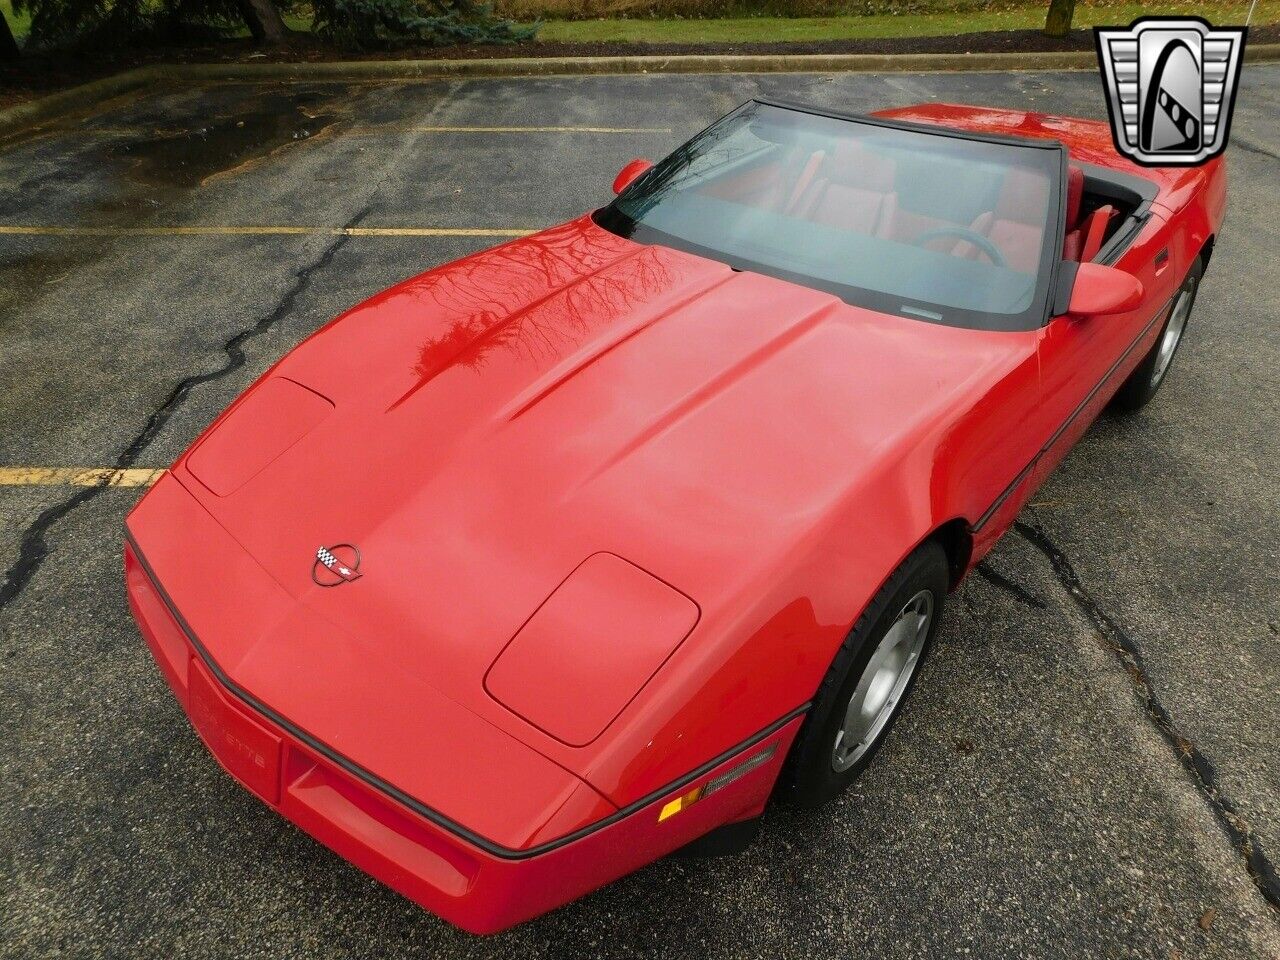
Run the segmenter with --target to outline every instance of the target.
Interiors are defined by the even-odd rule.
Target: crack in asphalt
[[[1232,145],[1237,146],[1248,152],[1263,156],[1275,160],[1280,161],[1280,155],[1264,147],[1241,138],[1237,137],[1232,140]]]
[[[1023,587],[1019,584],[999,573],[984,560],[978,563],[974,569],[986,581],[1002,591],[1012,596],[1020,602],[1035,609],[1043,610],[1047,608],[1047,601]]]
[[[1058,580],[1090,622],[1129,676],[1148,717],[1168,744],[1203,796],[1244,861],[1250,877],[1266,901],[1273,907],[1280,909],[1280,879],[1275,866],[1263,850],[1258,838],[1233,802],[1222,793],[1215,767],[1191,740],[1181,733],[1168,710],[1159,700],[1146,669],[1141,649],[1115,619],[1104,610],[1085,588],[1069,559],[1037,523],[1019,520],[1013,525],[1019,534],[1048,559]]]
[[[149,417],[141,430],[117,457],[115,467],[120,470],[133,466],[189,394],[195,387],[228,376],[247,362],[244,345],[268,331],[289,313],[298,299],[308,289],[313,274],[326,267],[351,236],[342,233],[324,248],[320,256],[294,274],[294,282],[281,298],[273,310],[227,340],[220,348],[226,356],[225,364],[214,370],[186,377],[177,384],[163,402]],[[62,519],[112,486],[108,478],[42,511],[22,534],[18,557],[0,584],[0,612],[19,595],[50,553],[44,534]],[[358,225],[370,213],[373,203],[372,197],[361,210],[343,226],[350,228]]]
[[[213,371],[188,377],[179,382],[164,401],[148,418],[142,429],[117,458],[116,467],[122,469],[132,466],[194,387],[226,376],[245,364],[247,359],[243,349],[245,344],[266,332],[287,315],[300,295],[309,287],[312,275],[325,268],[351,237],[343,232],[331,242],[312,263],[295,272],[294,281],[272,311],[226,341],[221,348],[228,358],[223,366]],[[0,588],[0,613],[25,588],[50,552],[44,536],[53,525],[112,485],[107,479],[94,486],[85,488],[65,500],[42,511],[21,535],[18,558],[6,573]],[[373,186],[363,207],[343,225],[345,229],[358,226],[371,211],[389,175],[385,173]],[[445,93],[427,114],[434,118],[467,82],[452,82]]]

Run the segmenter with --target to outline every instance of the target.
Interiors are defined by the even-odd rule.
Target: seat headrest
[[[1042,226],[1047,202],[1049,185],[1048,179],[1041,173],[1012,167],[1006,174],[994,212],[996,220],[1009,221],[1036,226]]]
[[[895,164],[892,158],[868,148],[859,142],[846,140],[838,143],[823,166],[822,175],[832,182],[890,193],[894,188],[895,178]]]

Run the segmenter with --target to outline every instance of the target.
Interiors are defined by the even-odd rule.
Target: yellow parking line
[[[82,137],[96,135],[144,135],[160,137],[179,136],[192,132],[187,128],[168,128],[124,126],[85,126],[77,124],[55,125],[47,128],[50,132],[67,133],[74,133]]]
[[[165,473],[165,469],[136,468],[124,469],[61,467],[0,467],[0,486],[99,486],[140,487],[152,485]]]
[[[353,236],[508,236],[513,237],[526,236],[536,232],[536,228],[366,228],[354,227],[339,229],[337,233]]]
[[[143,227],[87,226],[0,225],[0,235],[71,236],[209,236],[232,235],[310,235],[378,237],[521,237],[537,232],[532,228],[484,228],[476,227],[448,228],[432,227],[410,228],[287,226],[154,226]]]
[[[397,132],[436,133],[468,133],[523,134],[545,133],[566,134],[580,133],[613,135],[618,134],[673,133],[673,128],[569,126],[431,126],[409,125],[371,125],[350,128],[346,133],[362,135]]]
[[[339,129],[338,134],[364,136],[399,133],[470,134],[581,134],[606,135],[673,134],[673,128],[557,125],[501,126],[368,124]],[[110,126],[88,127],[72,125],[61,125],[48,128],[54,132],[67,133],[73,132],[79,135],[146,136],[173,137],[188,135],[194,132],[191,128],[174,128],[131,126]]]

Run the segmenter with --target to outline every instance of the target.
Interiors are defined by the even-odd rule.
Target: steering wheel
[[[958,226],[945,226],[924,232],[912,241],[914,245],[921,246],[933,239],[945,236],[957,237],[972,244],[988,256],[992,263],[998,267],[1008,266],[1001,252],[991,240],[976,231],[969,228]]]

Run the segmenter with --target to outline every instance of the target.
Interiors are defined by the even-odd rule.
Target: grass
[[[565,20],[544,22],[537,39],[544,41],[582,42],[605,41],[669,43],[731,43],[832,40],[915,36],[938,36],[983,31],[1043,28],[1047,3],[1004,10],[885,15],[790,18],[764,17],[713,19],[653,19]],[[1216,24],[1244,23],[1249,4],[1232,2],[1219,4],[1157,3],[1112,5],[1101,7],[1077,5],[1073,26],[1126,25],[1142,14],[1200,14]],[[1253,24],[1280,22],[1280,0],[1258,0],[1253,16]]]
[[[20,15],[15,13],[12,8],[11,0],[0,0],[0,12],[8,21],[15,37],[21,43],[29,28],[30,22],[30,15],[25,13]]]

